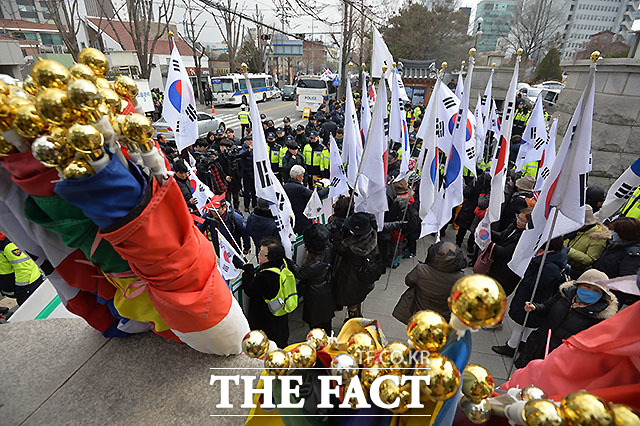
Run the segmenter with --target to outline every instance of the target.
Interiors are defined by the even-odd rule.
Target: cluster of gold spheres
[[[153,128],[149,119],[140,114],[120,115],[130,102],[134,102],[139,88],[130,77],[120,76],[111,84],[104,78],[109,69],[107,57],[97,49],[85,48],[78,54],[78,61],[68,68],[55,60],[41,59],[35,62],[28,77],[20,85],[10,85],[0,82],[0,155],[7,155],[31,149],[34,157],[47,167],[56,167],[64,179],[79,179],[95,173],[91,164],[105,156],[105,134],[109,133],[134,150],[148,150],[152,148]]]
[[[387,375],[403,376],[410,375],[429,376],[429,380],[420,383],[420,401],[430,402],[447,400],[456,394],[462,382],[462,375],[453,361],[439,352],[445,345],[452,331],[451,325],[438,313],[426,310],[415,313],[409,320],[406,329],[409,345],[395,341],[382,346],[367,330],[353,333],[344,344],[329,338],[323,329],[312,329],[307,336],[306,342],[296,345],[288,352],[279,349],[269,352],[269,339],[263,331],[255,330],[248,333],[242,343],[244,353],[253,358],[264,359],[265,373],[272,375],[283,375],[295,368],[310,368],[316,365],[317,351],[327,349],[334,355],[330,367],[331,374],[341,376],[343,385],[348,385],[349,381],[358,375],[364,392],[368,392],[375,379]],[[465,324],[471,327],[478,328],[497,323],[503,318],[506,307],[506,296],[500,285],[493,279],[479,274],[460,279],[453,287],[450,302],[451,311]],[[464,372],[464,382],[462,390],[465,396],[476,404],[483,402],[494,390],[494,380],[487,370],[477,365],[468,365]],[[398,414],[406,412],[411,399],[410,384],[398,385],[394,380],[384,379],[380,386],[380,400],[389,405],[399,400],[399,405],[391,411]],[[463,314],[462,310],[471,311]]]

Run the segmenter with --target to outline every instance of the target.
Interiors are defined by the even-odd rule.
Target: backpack
[[[279,269],[274,267],[265,269],[265,271],[269,271],[279,275],[279,288],[278,292],[274,298],[270,300],[265,299],[265,302],[271,312],[274,316],[282,316],[292,312],[298,307],[298,302],[297,285],[295,275],[288,267],[287,263],[283,261],[283,265]]]

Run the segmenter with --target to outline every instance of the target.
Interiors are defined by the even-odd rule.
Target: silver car
[[[202,112],[198,112],[198,133],[199,137],[205,137],[210,131],[215,133],[219,129],[226,130],[226,124],[211,114]],[[174,131],[162,117],[161,119],[153,123],[156,133],[160,133],[164,134],[167,140],[175,140]]]

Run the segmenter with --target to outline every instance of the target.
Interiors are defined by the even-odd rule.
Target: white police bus
[[[317,111],[320,106],[327,103],[329,98],[336,98],[336,87],[332,85],[332,81],[325,79],[320,76],[312,75],[302,75],[298,77],[296,86],[296,107],[297,111],[303,111],[306,107],[310,108],[312,113]]]
[[[235,105],[248,104],[248,92],[243,74],[229,74],[229,75],[211,78],[212,95],[214,104],[222,104]],[[272,98],[276,95],[276,89],[273,82],[273,76],[263,73],[261,74],[248,74],[257,101],[266,101]]]

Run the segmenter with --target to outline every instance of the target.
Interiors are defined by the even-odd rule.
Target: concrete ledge
[[[166,340],[151,333],[133,336],[126,339],[106,339],[80,319],[52,319],[0,325],[0,356],[3,371],[0,389],[0,424],[48,425],[53,424],[213,424],[228,425],[243,424],[249,409],[224,410],[224,414],[240,414],[242,417],[209,417],[216,414],[215,404],[219,403],[219,385],[210,386],[211,367],[232,369],[218,372],[222,375],[257,375],[262,368],[262,362],[242,355],[223,357],[199,353],[185,345]],[[239,408],[244,398],[243,392],[234,392],[232,384],[231,405]],[[240,370],[243,367],[255,367],[257,371]]]

